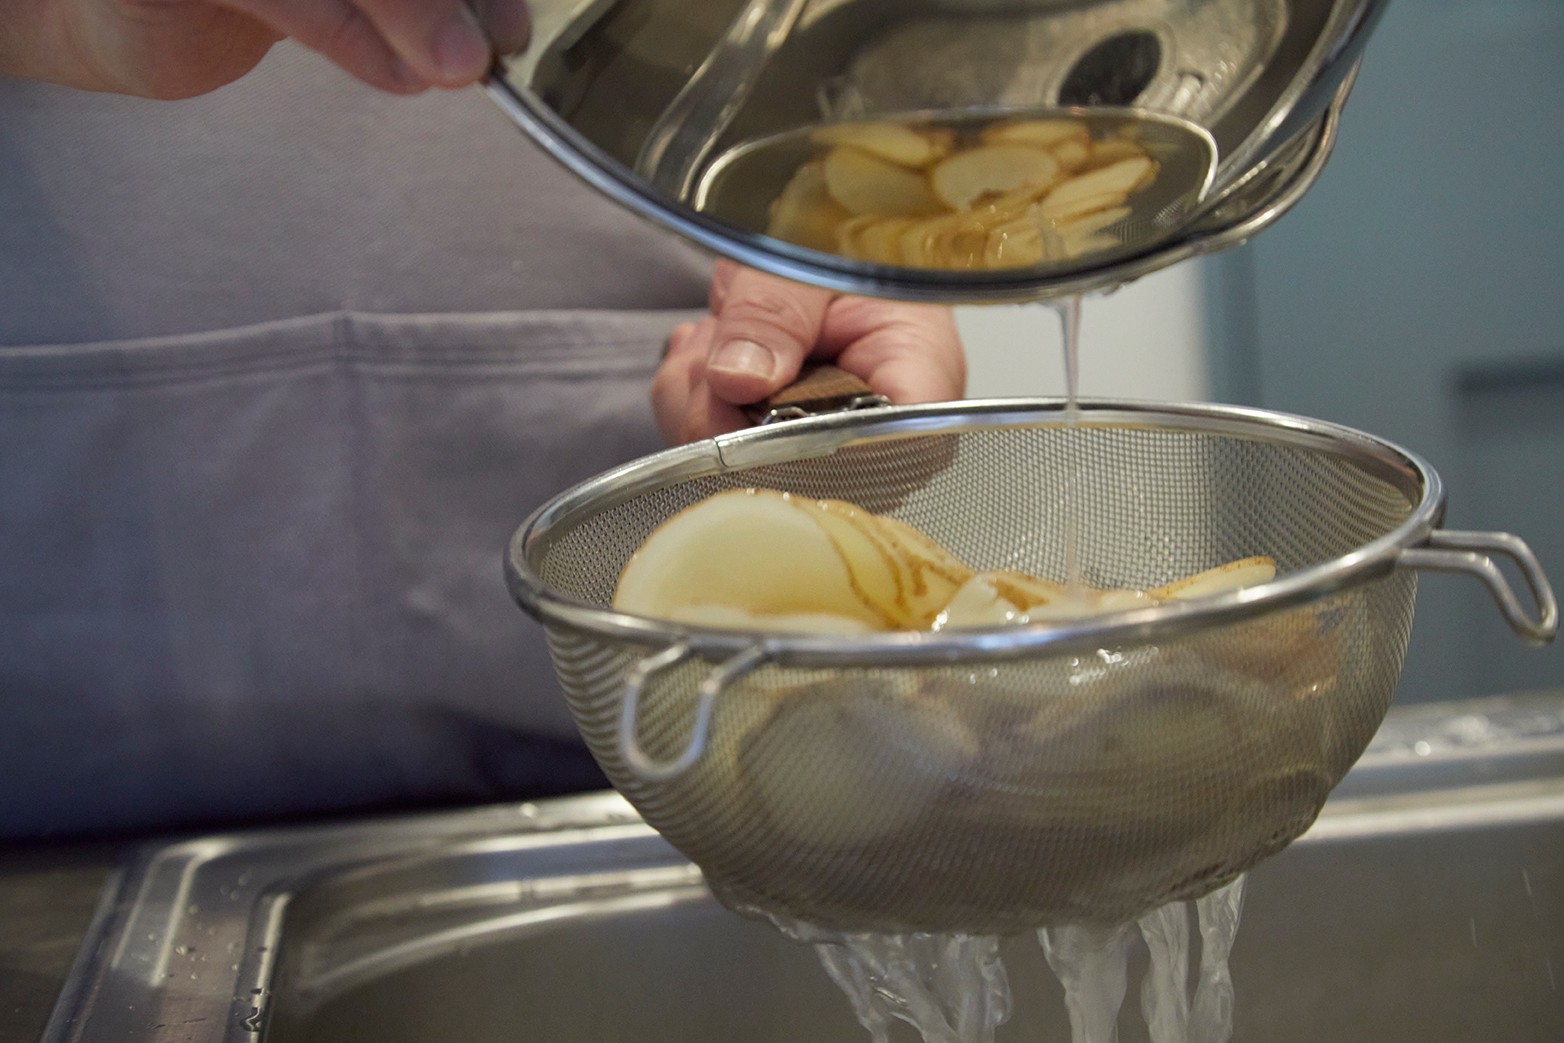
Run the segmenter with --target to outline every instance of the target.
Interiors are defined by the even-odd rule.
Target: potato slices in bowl
[[[944,270],[991,270],[1070,260],[1120,244],[1111,228],[1132,216],[1135,196],[1157,180],[1159,162],[1126,124],[1109,131],[1072,118],[992,120],[949,126],[884,122],[830,124],[810,132],[811,152],[771,205],[766,234],[798,245],[872,263]]]

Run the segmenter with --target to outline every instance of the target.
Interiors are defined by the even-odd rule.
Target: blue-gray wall
[[[1320,181],[1294,211],[1245,249],[1222,256],[1211,267],[1214,396],[1340,421],[1399,442],[1429,459],[1450,489],[1450,527],[1513,530],[1529,541],[1558,582],[1564,585],[1564,0],[1396,0],[1371,41],[1336,152]],[[1436,576],[1423,581],[1401,700],[1450,698],[1564,684],[1564,649],[1535,652],[1511,637],[1482,587],[1470,579]]]

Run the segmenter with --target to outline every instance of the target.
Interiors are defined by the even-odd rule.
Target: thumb
[[[831,292],[798,284],[778,277],[748,269],[738,269],[727,284],[718,305],[706,373],[708,386],[718,399],[738,406],[764,399],[792,381],[817,344],[828,308],[834,296]]]

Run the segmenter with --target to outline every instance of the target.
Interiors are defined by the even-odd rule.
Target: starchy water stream
[[[1120,1013],[1128,988],[1130,954],[1137,942],[1145,946],[1148,967],[1140,984],[1140,1007],[1151,1043],[1228,1043],[1232,1033],[1233,989],[1227,965],[1242,909],[1244,878],[1240,878],[1193,902],[1176,902],[1149,913],[1131,925],[1064,925],[1040,930],[1037,937],[1048,965],[1062,987],[1072,1043],[1117,1043]],[[1001,938],[948,934],[823,934],[806,925],[772,918],[787,935],[813,944],[828,974],[842,989],[873,1043],[889,1043],[892,1023],[898,1019],[914,1027],[926,1043],[994,1043],[996,1030],[1011,1017],[1011,987],[1001,956]],[[1052,305],[1062,326],[1067,397],[1064,420],[1072,432],[1078,425],[1080,296]],[[1065,562],[1070,590],[1085,589],[1080,546],[1086,521],[1079,509],[1082,460],[1072,457],[1066,479]]]
[[[1064,550],[1067,588],[1078,598],[1082,596],[1087,584],[1082,569],[1080,545],[1085,522],[1081,510],[1082,497],[1080,493],[1084,480],[1084,463],[1077,454],[1071,457],[1066,481]],[[1073,436],[1078,433],[1080,416],[1079,401],[1079,338],[1082,298],[1077,295],[1052,306],[1059,318],[1062,331],[1066,398],[1065,421]]]
[[[1242,908],[1243,877],[1196,901],[1169,904],[1131,924],[1107,927],[1074,925],[1042,929],[1037,936],[1047,963],[1062,988],[1072,1043],[1117,1043],[1121,1009],[1128,990],[1130,955],[1138,942],[1150,958],[1140,986],[1140,1007],[1151,1043],[1228,1043],[1232,1034],[1233,991],[1227,964]],[[1002,938],[953,934],[831,934],[773,915],[770,919],[787,935],[813,945],[828,975],[840,987],[873,1043],[890,1043],[892,1025],[899,1020],[913,1027],[926,1043],[992,1043],[1012,1012],[1012,985],[1001,956]],[[1019,982],[1014,988],[1044,988],[1043,982]],[[1191,981],[1192,958],[1198,969]]]

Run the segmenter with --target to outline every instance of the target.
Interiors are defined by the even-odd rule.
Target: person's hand
[[[14,8],[0,15],[0,73],[52,81],[74,87],[166,99],[190,97],[221,87],[250,71],[277,40],[287,36],[318,52],[367,84],[393,93],[411,94],[431,86],[458,87],[474,83],[484,74],[494,53],[515,51],[525,44],[530,28],[524,0],[422,0],[13,0]]]
[[[718,264],[711,287],[710,316],[675,328],[669,340],[667,354],[653,381],[652,400],[660,429],[670,443],[688,442],[748,426],[741,407],[765,399],[792,381],[806,359],[832,362],[866,382],[872,390],[901,405],[961,398],[965,388],[966,361],[950,309],[843,295],[794,283],[723,261]]]

